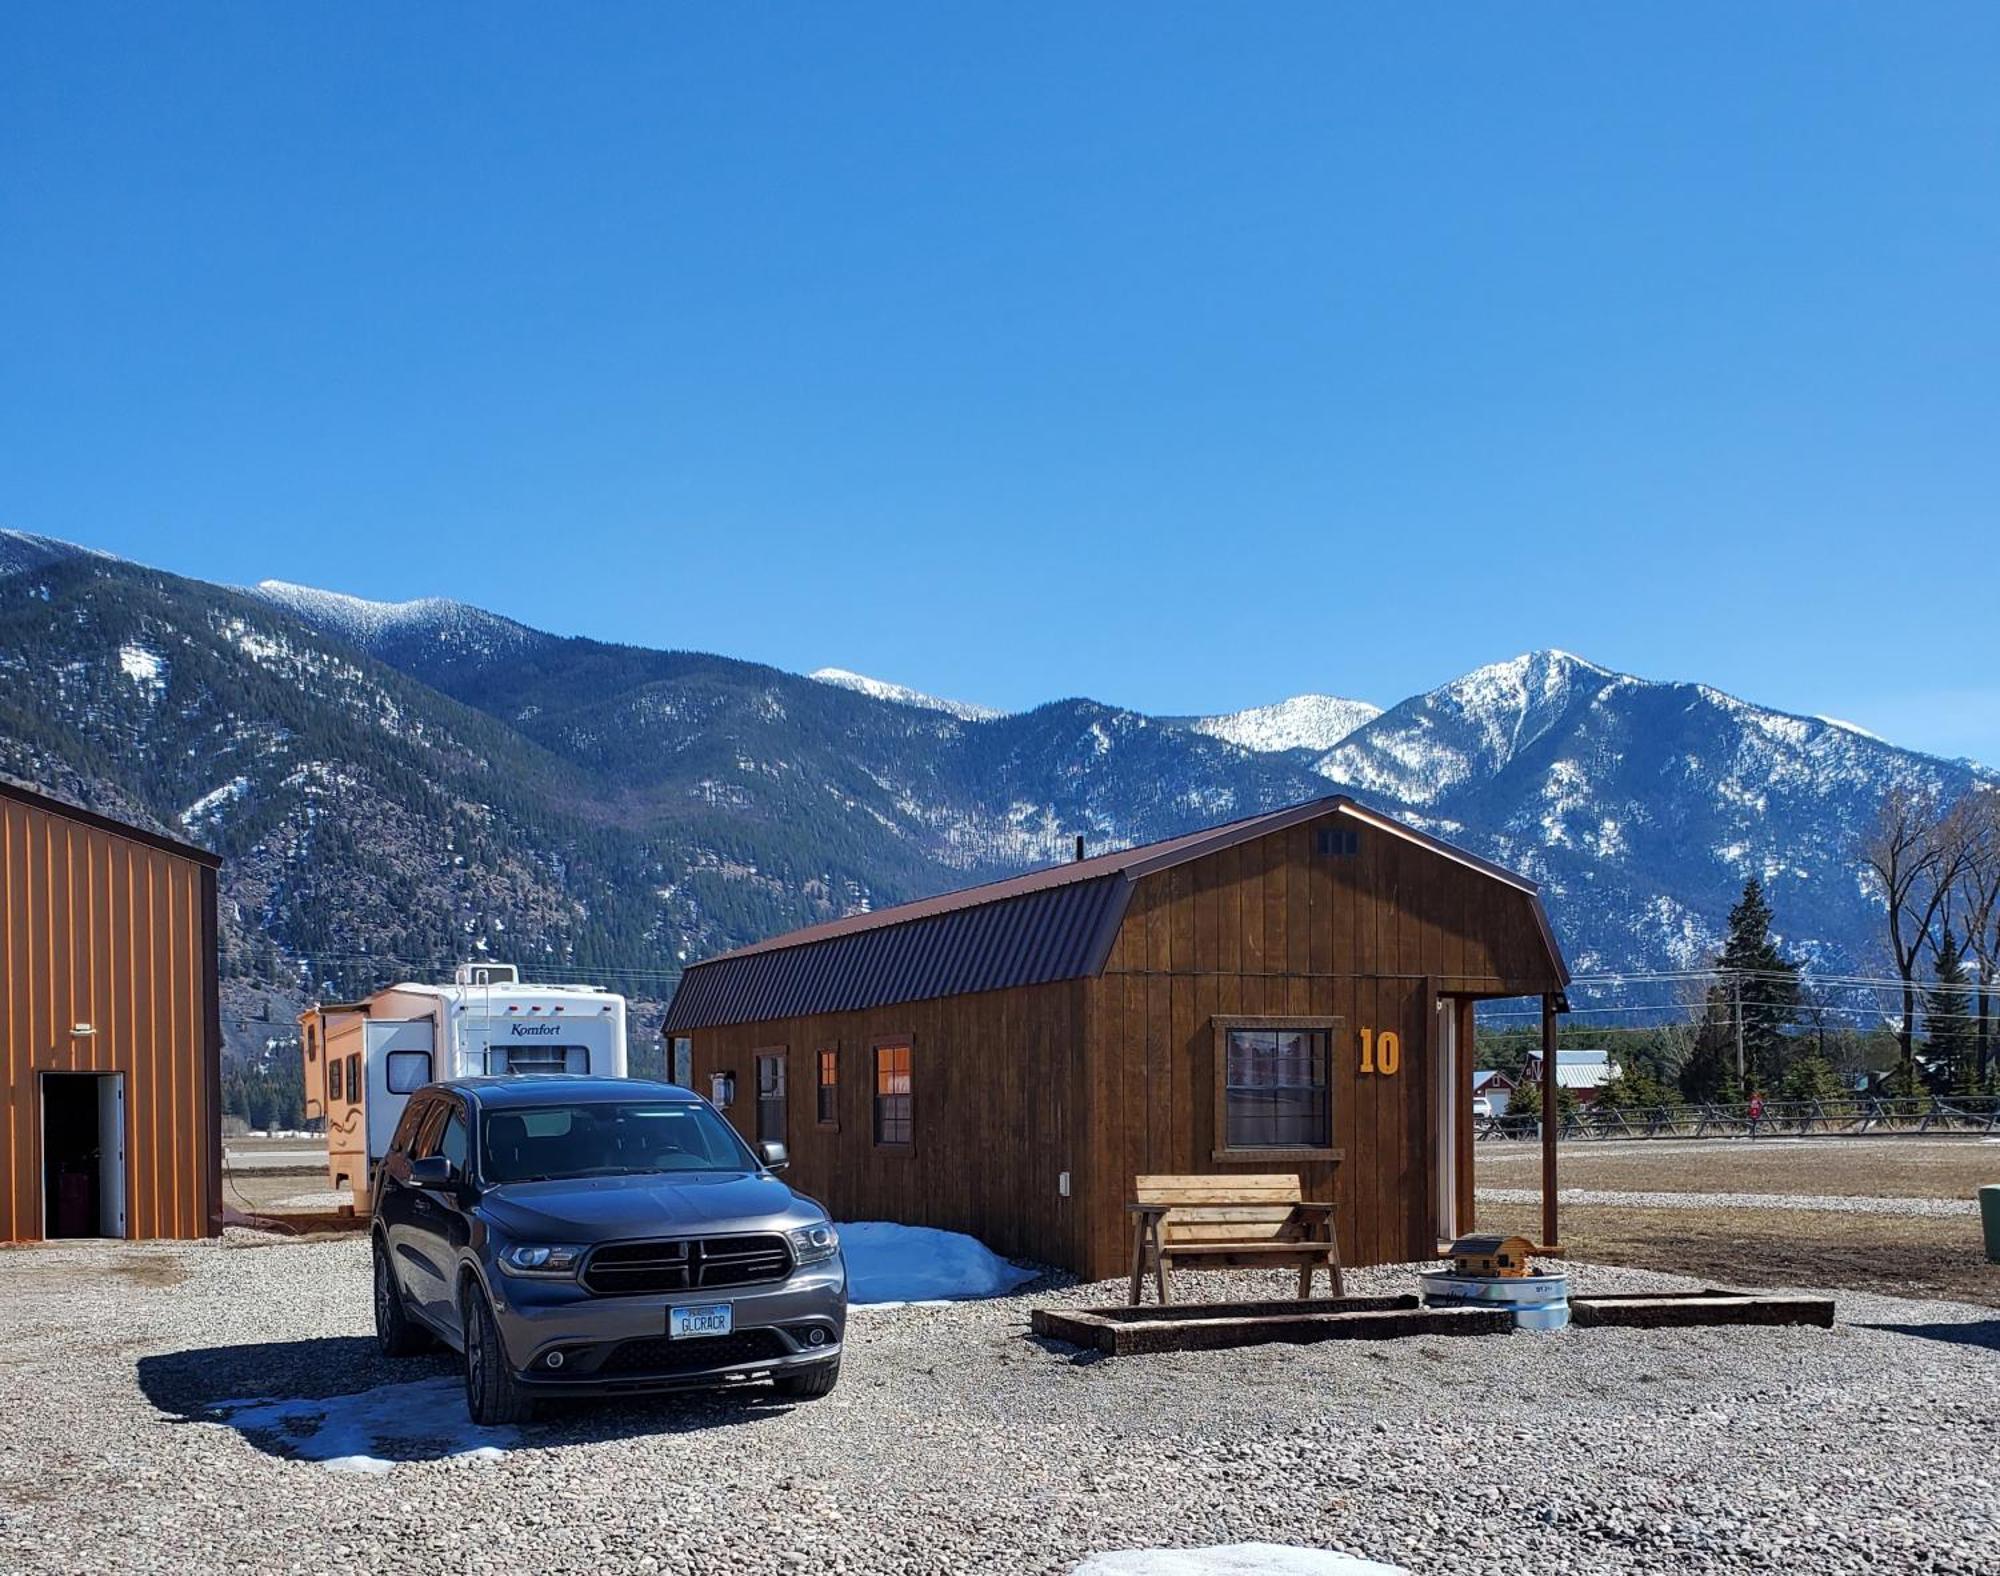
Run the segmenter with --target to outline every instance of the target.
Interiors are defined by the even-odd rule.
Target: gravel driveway
[[[363,1241],[275,1242],[239,1234],[223,1244],[62,1246],[0,1252],[0,1570],[242,1570],[1058,1572],[1105,1548],[1259,1540],[1334,1548],[1430,1572],[1827,1570],[1993,1572],[2000,1516],[2000,1322],[1987,1310],[1843,1293],[1835,1330],[1599,1331],[1087,1360],[1025,1334],[1032,1303],[1116,1301],[1116,1287],[1070,1287],[977,1304],[856,1311],[843,1384],[829,1399],[789,1408],[763,1392],[575,1409],[519,1432],[467,1437],[441,1358],[388,1364],[372,1352]],[[376,1447],[397,1464],[372,1477],[296,1457],[312,1424],[271,1420],[312,1408],[294,1403],[407,1382],[436,1420],[436,1436]],[[1578,1281],[1604,1290],[1687,1283],[1581,1265]],[[229,1427],[217,1403],[253,1398],[288,1403],[252,1414],[274,1433]],[[1409,1290],[1406,1272],[1353,1272],[1351,1290]],[[1214,1290],[1274,1289],[1278,1278],[1214,1276]]]

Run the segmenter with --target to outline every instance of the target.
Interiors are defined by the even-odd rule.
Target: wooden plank
[[[1623,1294],[1569,1299],[1572,1323],[1586,1327],[1674,1328],[1713,1325],[1807,1325],[1830,1329],[1834,1321],[1833,1300],[1796,1296],[1769,1296],[1712,1289],[1697,1293]]]
[[[1416,1308],[1223,1318],[1159,1319],[1136,1323],[1095,1322],[1064,1310],[1034,1310],[1031,1319],[1036,1333],[1119,1356],[1178,1350],[1211,1350],[1262,1344],[1305,1344],[1334,1339],[1393,1339],[1419,1335],[1471,1335],[1504,1333],[1511,1329],[1511,1314],[1480,1308]]]
[[[1162,1204],[1231,1203],[1270,1199],[1298,1202],[1302,1196],[1300,1180],[1296,1174],[1243,1172],[1220,1175],[1179,1175],[1143,1174],[1133,1177],[1133,1199],[1140,1204]]]

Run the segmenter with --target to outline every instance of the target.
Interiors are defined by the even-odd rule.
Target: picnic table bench
[[[1314,1271],[1323,1265],[1329,1270],[1334,1296],[1344,1296],[1333,1204],[1304,1201],[1299,1176],[1281,1174],[1137,1176],[1134,1202],[1127,1207],[1134,1219],[1134,1252],[1129,1304],[1139,1304],[1149,1259],[1160,1304],[1171,1302],[1171,1266],[1194,1268],[1298,1267],[1298,1299],[1310,1298]]]

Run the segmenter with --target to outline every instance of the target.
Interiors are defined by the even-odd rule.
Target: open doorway
[[[126,1235],[124,1075],[49,1073],[42,1075],[44,1235],[49,1238],[122,1237]]]

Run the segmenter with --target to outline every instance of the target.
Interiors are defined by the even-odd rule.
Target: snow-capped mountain
[[[488,656],[551,638],[511,620],[456,600],[432,595],[399,602],[377,601],[268,578],[247,589],[249,594],[291,612],[306,623],[378,655],[390,643],[431,643],[459,647],[472,647]]]
[[[1303,694],[1269,705],[1199,718],[1190,724],[1193,730],[1255,752],[1266,753],[1302,749],[1326,752],[1382,713],[1382,708],[1369,702],[1321,694]]]
[[[964,721],[985,721],[1004,715],[999,709],[934,696],[903,685],[874,678],[837,667],[821,667],[809,675],[812,680],[897,704],[941,712]]]
[[[665,979],[684,960],[787,927],[1063,858],[1079,834],[1100,851],[1343,789],[1544,881],[1558,933],[1579,972],[1687,963],[1708,954],[1746,874],[1765,880],[1786,942],[1829,965],[1878,964],[1878,913],[1859,878],[1855,842],[1888,783],[1921,781],[1949,795],[1992,773],[1903,750],[1845,724],[1766,709],[1703,685],[1651,682],[1551,650],[1494,663],[1377,714],[1361,703],[1312,696],[1223,718],[1154,717],[1083,699],[1003,715],[824,670],[810,677],[703,653],[656,651],[547,634],[460,602],[370,603],[285,585],[233,591],[42,539],[0,532],[0,771],[77,801],[200,839],[223,853],[225,969],[240,988],[349,991],[477,951]]]

